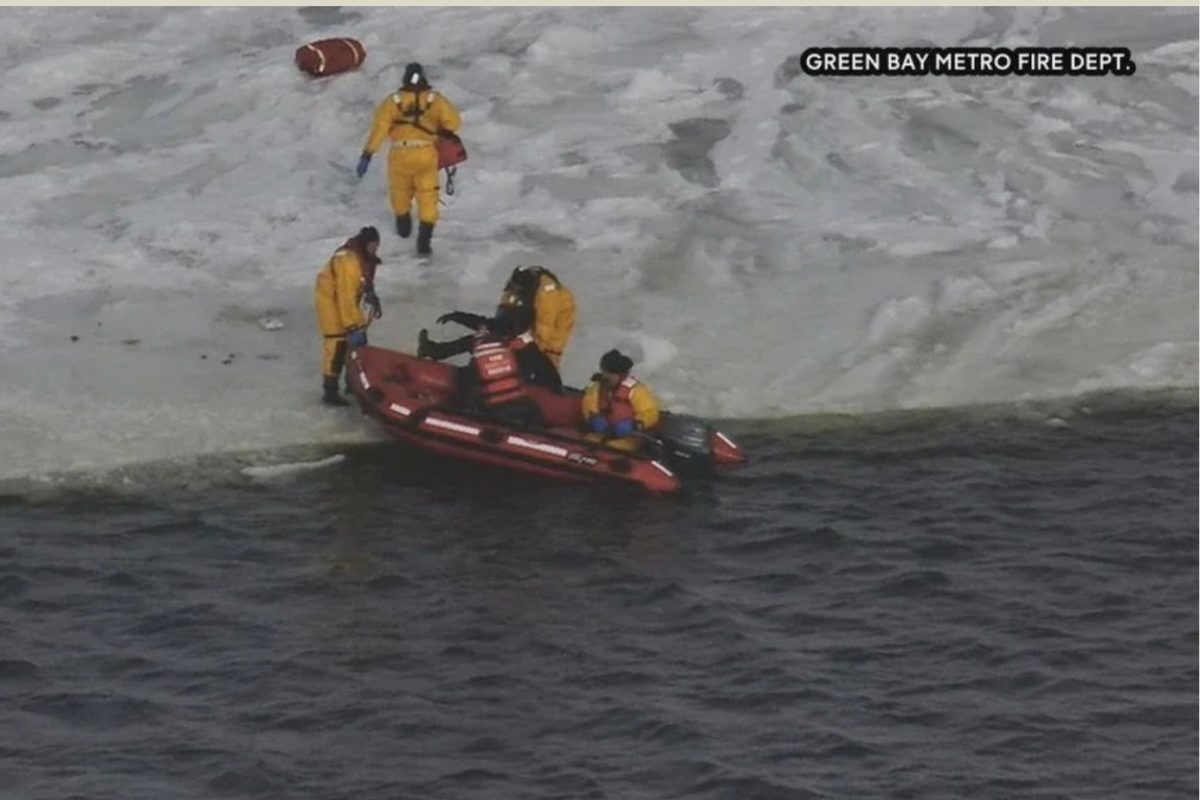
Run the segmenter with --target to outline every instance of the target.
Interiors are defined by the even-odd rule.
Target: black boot
[[[422,330],[419,335],[418,342],[418,357],[441,361],[470,351],[474,340],[474,335],[468,335],[452,341],[440,342],[430,340],[426,331]]]
[[[322,402],[328,405],[335,406],[347,406],[350,404],[338,394],[338,379],[335,377],[325,377],[323,381],[323,395]]]
[[[434,228],[433,224],[420,221],[417,240],[417,254],[421,256],[427,256],[432,254],[431,241]]]
[[[395,216],[397,234],[402,238],[408,238],[412,232],[412,218],[410,214]]]

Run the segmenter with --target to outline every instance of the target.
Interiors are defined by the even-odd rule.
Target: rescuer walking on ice
[[[388,137],[391,142],[388,167],[391,205],[395,216],[397,234],[407,239],[412,233],[411,205],[415,196],[418,208],[419,226],[417,241],[417,255],[431,255],[431,239],[439,214],[438,156],[435,145],[441,133],[457,134],[461,126],[461,115],[451,102],[431,88],[421,64],[411,62],[406,68],[402,87],[382,101],[377,108],[371,130],[356,170],[360,179],[366,172],[371,158]]]

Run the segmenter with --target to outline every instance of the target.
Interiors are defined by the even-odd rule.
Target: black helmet
[[[421,64],[413,62],[406,65],[403,82],[403,88],[418,90],[428,88],[429,85],[425,75],[425,72]]]
[[[357,235],[357,237],[364,245],[370,242],[380,243],[380,236],[378,230],[373,226],[362,227]]]
[[[537,291],[539,283],[539,275],[535,268],[520,266],[514,269],[507,282],[502,297],[505,304],[514,306],[531,304]]]
[[[518,266],[512,272],[509,279],[509,284],[515,287],[527,290],[535,288],[538,282],[539,275],[537,267]]]
[[[632,360],[615,349],[605,352],[600,361],[600,368],[602,372],[610,373],[620,375],[626,374],[632,370],[633,364]]]

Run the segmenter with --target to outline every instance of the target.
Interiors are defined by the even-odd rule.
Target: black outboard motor
[[[664,412],[661,416],[659,425],[653,431],[654,435],[659,441],[659,456],[668,462],[670,467],[684,474],[707,474],[713,470],[711,438],[713,429],[706,421],[694,416]]]

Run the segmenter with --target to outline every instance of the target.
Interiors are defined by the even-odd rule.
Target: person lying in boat
[[[556,367],[537,345],[532,334],[530,315],[527,309],[499,306],[495,317],[491,318],[460,311],[451,312],[438,318],[438,323],[455,322],[477,332],[445,343],[429,340],[427,330],[423,329],[419,334],[418,357],[441,361],[459,354],[471,351],[478,333],[499,324],[517,332],[510,338],[509,347],[515,354],[523,381],[528,385],[541,386],[562,392],[562,379]]]
[[[520,352],[526,349],[516,334],[519,329],[516,321],[511,315],[503,314],[485,322],[478,332],[468,337],[471,362],[457,371],[458,398],[466,407],[513,424],[535,426],[545,424],[539,405],[528,394],[528,384],[519,361]],[[447,343],[436,343],[428,340],[426,331],[421,330],[418,357],[448,357],[461,352],[462,339]]]
[[[642,431],[649,431],[657,426],[661,415],[659,402],[649,387],[631,374],[633,361],[615,349],[604,354],[600,361],[600,370],[586,390],[582,399],[582,409],[585,427],[590,431],[587,438],[592,441],[602,442],[609,447],[628,452],[638,451],[645,442],[645,438],[636,434]]]

